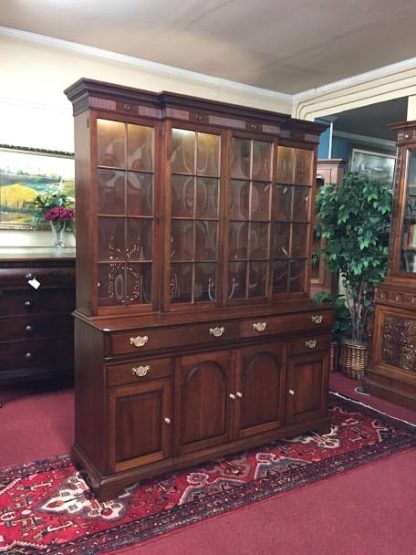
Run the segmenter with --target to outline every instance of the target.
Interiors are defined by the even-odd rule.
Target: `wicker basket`
[[[341,345],[341,349],[339,365],[341,372],[342,372],[349,377],[355,379],[360,379],[364,377],[364,373],[367,361],[368,349],[367,345],[361,345],[355,344],[345,339]]]

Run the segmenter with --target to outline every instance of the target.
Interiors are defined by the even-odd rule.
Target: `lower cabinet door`
[[[214,446],[224,443],[229,439],[233,405],[229,395],[232,391],[233,375],[233,351],[220,351],[183,356],[177,359],[175,391],[175,454],[182,455]]]
[[[159,379],[132,385],[123,386],[110,389],[109,396],[109,424],[110,466],[113,472],[118,472],[139,466],[157,462],[170,456],[171,434],[173,415],[172,417],[171,384],[170,379]]]
[[[236,415],[236,435],[242,437],[254,435],[279,428],[282,422],[284,406],[283,361],[283,345],[277,341],[240,349],[235,395]]]
[[[289,361],[288,369],[287,392],[287,421],[289,424],[306,421],[323,416],[327,413],[328,396],[329,362],[329,353],[318,353],[294,356]]]

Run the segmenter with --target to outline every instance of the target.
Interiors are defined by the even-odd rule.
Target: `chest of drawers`
[[[75,305],[75,263],[73,257],[52,257],[30,255],[0,255],[0,383],[9,383],[62,376],[73,372],[73,319],[71,314]]]

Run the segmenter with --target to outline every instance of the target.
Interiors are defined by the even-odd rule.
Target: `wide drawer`
[[[34,315],[28,314],[28,315],[9,318],[4,318],[0,319],[0,341],[8,340],[45,338],[67,336],[72,336],[74,326],[73,317],[69,314],[60,316],[40,315]]]
[[[27,282],[35,278],[40,284],[39,289],[43,287],[60,286],[70,286],[75,284],[75,268],[48,267],[46,268],[28,266],[23,268],[2,268],[0,272],[0,288],[26,288],[33,291],[33,287]]]
[[[123,364],[107,365],[107,382],[109,386],[121,385],[125,384],[134,383],[165,377],[171,375],[171,358],[165,358],[161,359],[142,359]]]
[[[72,365],[74,348],[72,340],[66,339],[56,339],[52,341],[48,341],[44,340],[34,340],[0,343],[0,372],[5,370],[18,369],[24,367],[41,366],[44,368],[59,367],[68,367]]]
[[[74,310],[75,306],[75,291],[72,289],[55,290],[39,289],[37,291],[33,290],[29,291],[19,290],[5,290],[0,297],[0,315],[4,316],[9,315],[40,314],[55,313],[68,313]]]
[[[300,354],[313,352],[320,351],[326,351],[330,349],[331,336],[327,335],[319,336],[314,335],[302,338],[298,338],[290,341],[290,352],[294,354]]]
[[[333,316],[331,311],[318,311],[296,314],[262,317],[247,319],[242,320],[240,324],[240,337],[249,337],[276,334],[281,334],[291,332],[306,332],[310,330],[322,330],[327,329],[332,325]]]
[[[110,350],[110,354],[117,355],[136,352],[145,352],[157,349],[180,347],[185,347],[189,345],[201,344],[216,345],[232,339],[238,338],[239,330],[239,326],[238,321],[202,323],[168,327],[137,329],[129,332],[115,333],[111,333]]]

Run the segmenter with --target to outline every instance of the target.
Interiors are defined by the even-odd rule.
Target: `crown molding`
[[[248,94],[286,102],[292,105],[293,95],[241,83],[159,63],[82,44],[34,33],[8,27],[0,26],[0,36],[8,37],[25,41],[31,43],[35,43],[44,46],[68,51],[86,56],[93,57],[138,68],[148,72],[152,72],[163,76],[176,77],[199,83]]]

